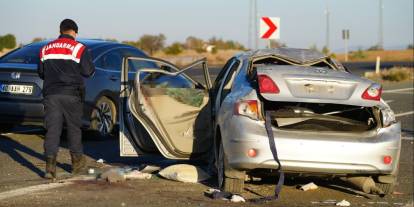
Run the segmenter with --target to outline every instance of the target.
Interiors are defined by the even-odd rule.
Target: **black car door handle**
[[[114,75],[112,75],[108,78],[113,81],[117,81],[118,79],[119,78]]]

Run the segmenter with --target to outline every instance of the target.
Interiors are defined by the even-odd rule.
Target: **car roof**
[[[303,63],[315,61],[327,58],[328,56],[325,55],[315,50],[310,49],[306,49],[290,48],[282,47],[284,48],[279,48],[263,49],[247,51],[241,54],[240,55],[240,56],[244,56],[250,58],[254,58],[252,59],[268,56],[276,56],[290,60],[295,61],[293,62]]]
[[[76,40],[81,43],[85,45],[92,53],[92,59],[94,60],[99,57],[102,53],[109,50],[113,48],[121,48],[119,47],[125,48],[129,48],[135,50],[139,52],[144,56],[146,56],[146,54],[141,50],[135,47],[126,44],[98,39],[87,39],[77,38]],[[53,39],[47,39],[49,40],[45,40],[29,44],[24,46],[25,47],[38,47],[39,49],[51,41],[53,41]]]
[[[79,38],[81,39],[75,39],[79,42],[85,45],[90,49],[92,50],[98,47],[109,46],[129,46],[124,44],[116,42],[107,41],[99,39],[85,39]],[[27,46],[35,46],[40,47],[44,45],[45,45],[51,41],[53,41],[53,39],[47,39],[49,40],[45,40],[33,43],[26,45]],[[131,45],[130,47],[132,47]]]

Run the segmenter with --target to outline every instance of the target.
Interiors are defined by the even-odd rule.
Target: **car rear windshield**
[[[26,46],[21,48],[20,48],[6,55],[0,59],[1,64],[2,63],[17,63],[34,64],[38,64],[39,62],[39,56],[40,46]]]

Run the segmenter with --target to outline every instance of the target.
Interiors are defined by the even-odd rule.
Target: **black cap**
[[[77,34],[78,32],[78,27],[74,20],[68,19],[64,19],[60,24],[60,32],[64,32],[70,30],[74,30]]]

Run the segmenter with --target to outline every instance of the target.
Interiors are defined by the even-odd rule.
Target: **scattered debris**
[[[404,193],[396,191],[395,191],[391,194],[396,195],[404,195]]]
[[[209,179],[210,177],[205,171],[200,168],[196,166],[185,164],[176,164],[178,165],[173,165],[163,169],[158,173],[161,176],[167,179],[183,182],[195,183],[203,181]]]
[[[89,168],[88,170],[88,174],[90,174],[90,175],[95,173],[95,170],[93,168]]]
[[[242,196],[238,195],[232,195],[231,199],[229,200],[232,202],[238,203],[241,202],[245,202],[245,200]]]
[[[134,179],[151,179],[152,175],[153,174],[143,172],[136,170],[134,170],[125,174],[125,179],[131,180]]]
[[[242,202],[246,202],[246,201],[242,196],[228,192],[221,191],[217,189],[211,188],[207,190],[203,193],[208,197],[214,199],[219,199],[229,201],[236,203]]]
[[[338,202],[335,200],[326,200],[321,202],[324,204],[335,204]]]
[[[139,171],[143,173],[151,173],[151,174],[155,172],[160,170],[161,168],[159,166],[149,165],[142,165],[138,168],[140,169]]]
[[[100,178],[105,179],[110,183],[122,182],[126,180],[124,171],[119,168],[112,168],[101,174]]]
[[[301,190],[305,191],[318,189],[318,186],[312,182],[305,185],[303,185],[300,187],[300,191]]]
[[[347,200],[343,200],[335,204],[337,206],[342,206],[346,207],[351,205],[350,202],[346,201]]]
[[[97,163],[100,163],[102,164],[106,161],[104,160],[100,158],[101,159],[96,160]]]

